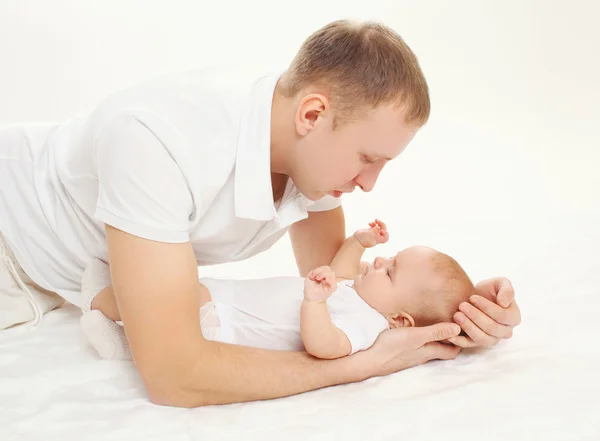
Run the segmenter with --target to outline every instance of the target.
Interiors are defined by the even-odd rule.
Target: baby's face
[[[424,283],[431,283],[435,276],[435,272],[431,261],[435,250],[427,247],[418,246],[408,248],[389,258],[377,257],[374,262],[367,267],[366,271],[354,279],[354,288],[361,297],[374,309],[386,317],[403,309],[412,302],[411,296],[420,291]]]

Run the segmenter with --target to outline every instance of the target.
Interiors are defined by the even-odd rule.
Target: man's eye
[[[366,163],[367,164],[373,164],[377,161],[376,160],[364,155],[362,155],[361,158],[362,162]]]

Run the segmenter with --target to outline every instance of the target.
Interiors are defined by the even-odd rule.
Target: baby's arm
[[[357,231],[345,240],[343,244],[332,261],[330,266],[338,278],[349,279],[353,279],[365,269],[362,266],[361,259],[366,248],[370,248],[378,244],[387,242],[389,237],[385,223],[379,220],[369,223],[370,228]]]
[[[301,335],[306,351],[317,358],[326,359],[334,359],[349,355],[352,351],[351,344],[346,334],[333,325],[326,302],[327,298],[334,292],[337,286],[335,275],[330,267],[320,267],[310,272],[305,279],[304,298],[301,308]]]

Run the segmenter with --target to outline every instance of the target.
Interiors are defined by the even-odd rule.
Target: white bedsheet
[[[533,242],[515,257],[520,269],[512,277],[518,293],[524,320],[511,341],[502,343],[491,350],[464,352],[455,361],[435,362],[385,378],[372,379],[359,384],[340,386],[275,401],[188,410],[155,406],[146,399],[142,385],[131,363],[99,360],[86,344],[78,327],[78,312],[70,307],[47,314],[42,328],[36,332],[26,332],[19,328],[0,333],[0,440],[68,440],[72,439],[187,440],[311,439],[414,440],[596,440],[600,439],[600,381],[597,376],[600,359],[597,332],[598,314],[600,310],[600,270],[598,221],[587,214],[581,219],[574,217],[560,218],[539,227]]]
[[[209,15],[202,1],[146,2],[133,1],[91,2],[2,0],[0,8],[0,50],[0,124],[36,120],[60,120],[97,103],[107,92],[154,74],[215,62],[258,57],[287,64],[290,51],[312,30],[330,20],[350,16],[383,19],[403,35],[419,57],[432,90],[432,119],[402,156],[388,165],[370,195],[354,194],[344,202],[349,232],[378,216],[390,226],[389,252],[417,243],[436,247],[456,257],[474,279],[504,274],[513,281],[524,318],[513,339],[489,350],[464,352],[454,361],[431,363],[390,376],[273,401],[187,410],[151,405],[131,363],[99,360],[86,344],[78,326],[79,313],[71,307],[49,313],[36,333],[17,328],[0,333],[0,441],[69,440],[265,440],[522,441],[600,441],[600,347],[598,334],[600,310],[600,213],[599,60],[598,2],[509,1],[409,2],[390,0],[319,2],[319,7],[296,8],[293,20],[274,2],[235,2],[212,2]],[[214,269],[203,275],[247,277],[281,274],[295,270],[289,246],[283,241],[255,262]],[[222,33],[225,21],[234,32]],[[258,13],[266,8],[280,16]]]

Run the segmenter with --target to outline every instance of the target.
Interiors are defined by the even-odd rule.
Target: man
[[[6,249],[15,259],[6,258],[4,301],[12,306],[5,323],[25,322],[54,307],[45,289],[89,310],[91,300],[79,293],[85,264],[95,257],[109,262],[115,295],[137,369],[153,403],[189,407],[281,397],[331,385],[384,375],[431,360],[454,358],[462,346],[489,345],[509,336],[521,318],[509,280],[500,278],[482,282],[476,289],[489,291],[499,304],[483,300],[460,311],[455,317],[468,336],[458,336],[460,327],[449,323],[423,328],[390,330],[382,334],[370,350],[336,361],[317,360],[304,353],[272,352],[203,340],[198,319],[198,300],[204,288],[198,282],[197,266],[244,259],[267,249],[289,229],[300,274],[329,263],[346,236],[340,196],[357,188],[370,192],[385,164],[403,151],[429,116],[429,90],[414,54],[396,33],[380,24],[339,21],[326,26],[308,37],[287,71],[267,76],[232,70],[203,70],[165,77],[118,92],[103,102],[88,117],[45,128],[16,127],[0,133],[0,222]],[[437,343],[449,338],[456,346]]]

